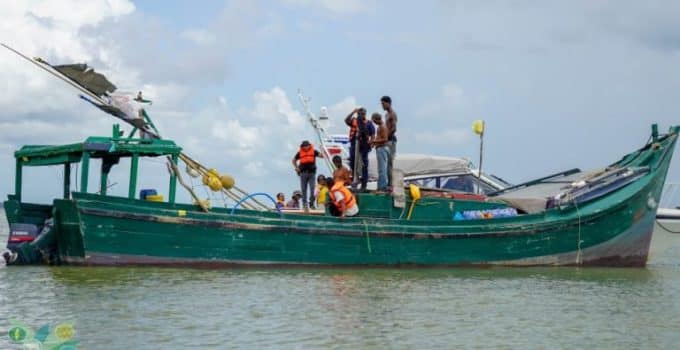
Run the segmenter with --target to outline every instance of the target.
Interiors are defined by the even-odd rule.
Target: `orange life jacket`
[[[308,164],[314,164],[315,162],[315,152],[314,148],[311,144],[306,151],[304,148],[300,147],[299,152],[299,165]]]
[[[338,181],[334,185],[331,190],[329,195],[333,203],[336,203],[335,192],[339,191],[343,194],[345,206],[346,210],[347,209],[351,208],[356,205],[356,198],[352,193],[342,182]]]

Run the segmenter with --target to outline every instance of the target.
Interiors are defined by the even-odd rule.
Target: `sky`
[[[165,138],[173,139],[190,155],[209,166],[234,176],[239,186],[251,192],[290,193],[298,184],[290,161],[301,140],[315,137],[296,94],[301,90],[310,98],[313,113],[326,106],[337,133],[344,133],[343,119],[355,106],[365,106],[370,113],[380,110],[379,97],[389,95],[399,116],[399,153],[422,153],[478,159],[479,139],[470,131],[473,120],[486,120],[484,170],[516,183],[574,167],[589,169],[608,165],[646,142],[653,122],[663,130],[680,123],[680,3],[672,1],[382,1],[376,0],[186,1],[72,0],[58,1],[1,1],[0,6],[0,40],[31,56],[39,56],[54,64],[84,62],[107,75],[122,91],[141,91],[154,102],[147,110]],[[79,100],[75,91],[5,50],[0,50],[0,198],[14,191],[14,150],[25,144],[56,144],[78,142],[91,135],[109,135],[114,119]],[[25,199],[45,203],[60,195],[63,172],[59,167],[26,169]],[[139,188],[154,188],[167,195],[167,170],[160,159],[143,160]],[[122,162],[111,174],[112,194],[127,194],[128,163]],[[676,154],[667,181],[680,183],[680,155]],[[90,171],[91,183],[98,184],[97,166]],[[188,196],[180,190],[179,199],[188,200]]]

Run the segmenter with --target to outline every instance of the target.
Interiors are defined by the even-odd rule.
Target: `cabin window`
[[[483,193],[490,193],[496,191],[496,189],[470,174],[459,175],[424,178],[408,181],[405,182],[408,184],[412,183],[424,188],[437,188],[469,193],[477,193],[479,189]]]
[[[471,193],[489,193],[495,191],[495,189],[489,185],[480,180],[476,177],[472,175],[460,175],[456,176],[442,177],[441,181],[443,189],[447,189]]]
[[[63,198],[64,194],[64,180],[65,170],[64,165],[51,165],[49,166],[24,166],[22,169],[22,179],[21,200],[26,203],[41,204],[47,204],[51,205],[55,198]],[[71,178],[71,187],[75,180],[75,165],[71,165],[70,180]]]

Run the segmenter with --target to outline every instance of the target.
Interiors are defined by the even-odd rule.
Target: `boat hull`
[[[60,246],[62,261],[71,264],[98,265],[181,265],[204,266],[255,265],[436,266],[489,265],[525,266],[548,265],[620,266],[644,266],[647,260],[655,214],[654,199],[658,194],[658,178],[646,182],[636,183],[612,195],[610,201],[618,204],[605,206],[600,202],[563,212],[558,209],[522,218],[466,221],[394,223],[390,219],[360,218],[341,220],[336,218],[254,213],[244,211],[231,214],[223,212],[209,213],[188,212],[184,217],[180,208],[93,195],[77,196],[75,200],[63,204],[72,206],[71,212],[78,215],[66,221],[79,222],[78,229],[62,230],[61,240],[72,244]]]
[[[340,259],[332,261],[325,259],[317,261],[285,260],[274,255],[263,260],[243,259],[231,259],[227,256],[209,258],[158,256],[89,251],[86,258],[76,257],[66,257],[65,262],[78,265],[129,265],[152,266],[190,266],[202,268],[210,268],[259,265],[276,266],[403,266],[478,266],[492,265],[513,266],[577,266],[638,267],[644,267],[647,261],[652,232],[649,225],[649,219],[645,218],[622,234],[613,239],[582,250],[543,256],[510,260],[487,260],[461,259],[453,256],[434,262],[429,259],[400,260],[393,257],[379,262],[363,260],[359,262],[357,258]]]

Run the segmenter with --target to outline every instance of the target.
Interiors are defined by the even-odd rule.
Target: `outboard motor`
[[[40,230],[38,225],[31,224],[17,223],[10,225],[10,233],[7,247],[10,251],[3,254],[4,259],[8,265],[22,265],[39,264],[44,262],[52,264],[56,261],[56,241],[52,218],[48,218]]]
[[[21,244],[27,242],[31,242],[35,240],[38,236],[41,231],[38,225],[32,224],[18,223],[10,224],[10,231],[8,241],[7,248],[12,251],[16,251],[17,247]]]

